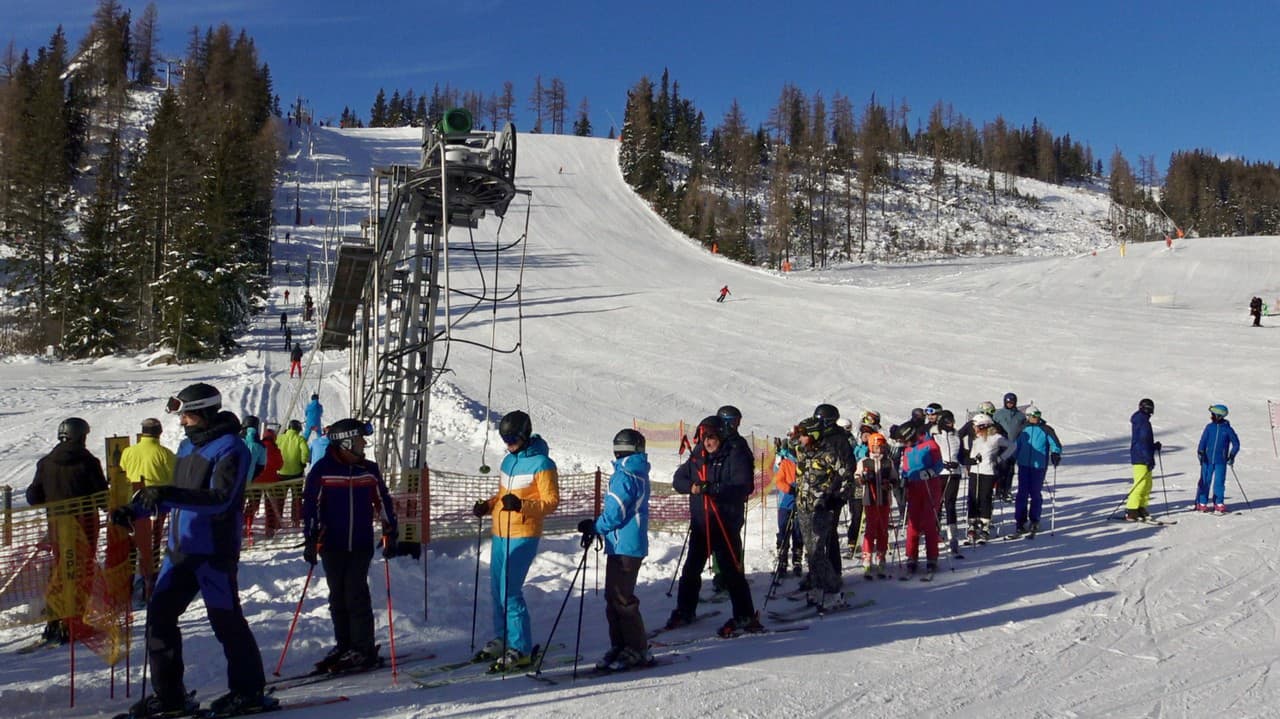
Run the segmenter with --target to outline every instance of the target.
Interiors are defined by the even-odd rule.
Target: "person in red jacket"
[[[261,499],[264,506],[264,536],[268,539],[273,538],[280,527],[283,507],[283,498],[276,495],[274,484],[279,481],[279,471],[283,466],[283,456],[276,442],[276,430],[272,427],[266,427],[261,439],[267,457],[265,467],[253,481],[247,494],[245,517],[245,530],[246,536],[250,535],[252,526]]]

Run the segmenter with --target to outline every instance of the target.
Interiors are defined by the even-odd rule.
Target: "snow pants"
[[[371,597],[368,582],[368,572],[373,554],[373,547],[367,549],[350,551],[321,549],[320,556],[329,592],[329,609],[333,625],[336,647],[345,650],[357,650],[368,656],[374,653],[374,620]]]
[[[864,509],[866,524],[863,536],[862,553],[864,566],[870,566],[873,561],[884,563],[888,547],[888,536],[891,507],[887,504],[865,504]]]
[[[1202,464],[1200,478],[1198,484],[1196,502],[1200,504],[1224,504],[1225,490],[1225,478],[1228,466],[1224,463],[1215,463],[1213,464]]]
[[[1015,501],[1015,522],[1020,527],[1024,526],[1028,520],[1033,523],[1039,523],[1041,519],[1043,498],[1043,485],[1047,468],[1019,465],[1018,470],[1018,486]]]
[[[1133,464],[1132,468],[1134,481],[1126,502],[1126,509],[1133,510],[1144,509],[1148,506],[1152,484],[1152,467],[1145,464]]]
[[[906,536],[906,555],[908,563],[914,564],[918,560],[919,542],[922,536],[925,542],[926,558],[929,562],[936,562],[939,553],[938,544],[940,539],[938,523],[938,514],[943,488],[941,476],[927,479],[907,482],[906,487],[907,510],[908,520]]]
[[[804,547],[804,538],[794,506],[789,507],[780,507],[777,512],[778,530],[776,537],[776,547],[779,558],[784,557],[789,551],[795,566],[801,565]]]
[[[500,639],[505,638],[507,646],[527,655],[532,651],[532,635],[530,615],[523,593],[523,584],[537,552],[540,537],[505,538],[496,536],[492,538],[490,560],[490,583],[494,637]]]
[[[185,555],[170,551],[164,559],[147,612],[148,654],[155,694],[167,705],[181,705],[185,698],[183,650],[179,619],[196,595],[201,594],[215,636],[221,645],[227,666],[228,687],[231,691],[250,694],[263,692],[265,677],[260,651],[243,613],[238,594],[238,558],[213,555]]]
[[[943,486],[942,497],[942,509],[945,509],[945,523],[949,525],[957,525],[957,500],[962,474],[954,473],[942,475]],[[939,520],[943,519],[940,513]]]
[[[609,555],[606,559],[606,571],[604,591],[611,647],[628,647],[643,655],[648,648],[647,634],[640,610],[640,603],[634,592],[643,557],[620,555]]]
[[[684,617],[692,619],[695,615],[702,583],[701,576],[709,557],[714,555],[720,571],[721,580],[729,593],[733,612],[735,618],[753,617],[755,613],[752,596],[742,569],[741,525],[733,523],[722,526],[713,515],[709,520],[712,526],[692,523],[689,536],[688,550],[679,581],[676,610]]]
[[[855,497],[848,501],[848,506],[850,517],[850,521],[847,532],[847,545],[851,551],[858,546],[858,541],[859,533],[862,527],[863,517],[863,509],[864,499],[861,497]]]
[[[839,547],[836,523],[837,515],[835,511],[815,509],[811,511],[800,511],[799,516],[805,537],[805,546],[807,550],[807,563],[813,589],[829,593],[839,592],[841,585],[840,572],[830,555],[833,550],[838,557]],[[831,541],[834,536],[836,541]]]

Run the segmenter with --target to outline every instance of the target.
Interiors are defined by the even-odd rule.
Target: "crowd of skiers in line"
[[[884,574],[891,498],[907,515],[906,572],[917,572],[920,541],[924,541],[927,572],[937,567],[941,523],[946,522],[953,553],[959,542],[957,502],[961,478],[968,474],[968,539],[978,543],[990,537],[993,497],[1011,497],[1012,466],[1019,468],[1015,515],[1018,531],[1035,531],[1040,523],[1045,472],[1061,462],[1062,444],[1034,405],[1020,408],[1011,392],[1000,409],[986,401],[958,428],[954,414],[934,403],[883,434],[878,412],[864,410],[856,434],[832,404],[822,404],[793,428],[779,448],[775,482],[782,493],[777,540],[780,566],[804,547],[808,600],[824,610],[842,604],[837,521],[843,507],[851,508],[850,544],[866,518],[861,546],[864,575]],[[168,512],[171,518],[164,561],[148,600],[147,647],[154,691],[132,707],[136,716],[191,709],[192,701],[183,683],[180,617],[197,594],[203,595],[210,622],[227,658],[229,691],[210,707],[224,713],[270,708],[260,652],[240,606],[236,576],[243,533],[245,489],[259,467],[237,416],[221,409],[221,396],[215,387],[199,382],[169,399],[165,410],[178,416],[186,436],[172,460],[156,450],[160,422],[147,419],[140,447],[160,465],[172,461],[171,483],[150,483],[145,472],[132,502],[111,511],[111,522],[132,529],[135,519]],[[336,644],[315,666],[321,672],[363,671],[380,665],[367,573],[377,547],[386,560],[400,554],[395,509],[377,464],[363,455],[370,423],[352,417],[330,424],[305,480],[302,501],[306,563],[323,565]],[[707,560],[714,557],[733,615],[717,630],[721,637],[763,631],[743,569],[741,540],[747,499],[754,490],[754,456],[740,432],[741,412],[727,404],[698,424],[693,448],[673,476],[673,489],[689,497],[690,525],[675,607],[664,626],[674,628],[694,622]],[[497,429],[506,448],[496,493],[475,500],[474,515],[491,518],[489,572],[493,636],[474,658],[501,672],[532,666],[537,659],[523,586],[538,549],[544,521],[559,504],[558,474],[545,440],[534,432],[530,415],[518,409],[503,416]],[[578,523],[583,549],[601,543],[606,555],[605,606],[610,646],[596,667],[621,671],[653,662],[635,588],[648,545],[650,466],[642,433],[627,427],[613,437],[614,460],[600,515]],[[56,501],[75,491],[106,489],[99,461],[83,447],[89,425],[74,417],[59,426],[59,446],[40,462],[27,500],[34,505]],[[1213,405],[1198,451],[1202,467],[1196,507],[1223,510],[1223,475],[1240,447],[1223,405]],[[1132,519],[1143,517],[1150,490],[1150,454],[1160,452],[1148,424],[1155,404],[1144,398],[1133,418],[1134,488],[1128,493]],[[318,396],[307,415],[307,436],[320,426]]]

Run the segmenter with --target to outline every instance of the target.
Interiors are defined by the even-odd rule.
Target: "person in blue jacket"
[[[372,426],[360,420],[348,418],[335,422],[328,430],[329,445],[324,456],[314,463],[304,482],[302,511],[304,524],[304,559],[314,567],[318,559],[322,563],[329,592],[329,606],[336,644],[315,667],[319,671],[338,673],[367,670],[379,665],[378,649],[374,641],[374,618],[367,577],[375,546],[373,532],[374,520],[381,521],[383,556],[388,559],[396,554],[397,520],[390,494],[377,464],[364,457],[365,437],[372,433]]]
[[[1152,471],[1155,465],[1155,456],[1161,449],[1161,443],[1154,440],[1154,436],[1150,418],[1154,413],[1154,401],[1148,398],[1142,398],[1139,403],[1137,411],[1131,416],[1131,440],[1130,453],[1134,482],[1126,501],[1125,521],[1143,521],[1149,517],[1148,506],[1152,483]]]
[[[320,402],[318,394],[312,393],[310,401],[304,411],[306,423],[306,429],[304,433],[304,439],[310,440],[313,429],[318,436],[325,436],[324,426],[322,420],[324,408]]]
[[[167,510],[171,513],[166,552],[146,613],[148,650],[154,693],[141,699],[130,710],[136,717],[164,712],[193,711],[197,708],[185,688],[182,639],[178,620],[198,593],[203,597],[206,612],[226,660],[229,692],[211,703],[209,709],[221,715],[273,709],[279,701],[264,695],[265,677],[260,651],[243,613],[238,594],[237,573],[243,525],[244,494],[252,469],[250,452],[239,437],[240,423],[235,414],[220,411],[222,395],[211,385],[200,383],[189,386],[167,401],[166,412],[178,415],[186,435],[177,452],[173,484],[165,486],[148,486],[139,490],[132,502],[113,511],[111,519],[117,525],[131,527],[133,517]]]
[[[635,429],[627,428],[618,432],[613,439],[614,461],[600,516],[595,519],[583,519],[578,526],[585,548],[597,537],[602,537],[606,555],[605,602],[611,647],[596,665],[599,670],[611,671],[624,670],[651,663],[653,659],[648,649],[648,638],[635,589],[640,568],[648,552],[648,530],[650,483],[650,466],[645,449],[645,437]]]
[[[1015,459],[1018,469],[1018,486],[1015,501],[1015,512],[1016,530],[1019,534],[1027,532],[1035,533],[1039,529],[1043,500],[1043,485],[1048,466],[1057,467],[1060,463],[1062,448],[1055,434],[1043,424],[1041,410],[1032,404],[1025,411],[1026,425],[1017,436]]]
[[[1240,440],[1227,419],[1228,409],[1224,404],[1215,404],[1209,407],[1210,421],[1202,433],[1197,452],[1200,464],[1200,477],[1197,489],[1196,510],[1203,512],[1213,511],[1218,514],[1228,513],[1225,503],[1225,477],[1227,467],[1233,464],[1240,447]]]

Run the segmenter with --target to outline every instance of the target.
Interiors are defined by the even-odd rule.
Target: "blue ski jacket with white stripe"
[[[613,469],[603,501],[602,511],[595,523],[596,532],[604,538],[606,554],[639,557],[645,557],[648,553],[648,532],[650,485],[649,476],[650,464],[645,453],[636,453],[613,461]]]

